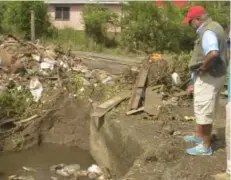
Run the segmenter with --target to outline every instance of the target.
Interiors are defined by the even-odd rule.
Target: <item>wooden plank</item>
[[[138,112],[144,111],[144,107],[140,107],[140,108],[126,112],[126,115],[130,115],[134,114]]]
[[[132,93],[132,97],[131,95],[130,101],[128,105],[127,111],[131,110],[132,109],[136,109],[138,108],[141,97],[142,96],[143,88],[138,88],[134,87]]]
[[[106,101],[97,107],[99,108],[103,108],[104,109],[112,107],[110,106],[115,106],[115,104],[116,104],[122,100],[124,100],[124,99],[129,97],[130,93],[131,92],[125,91],[127,92],[123,92],[117,96],[113,97],[113,98]]]
[[[145,86],[145,84],[146,82],[149,69],[150,68],[145,68],[143,65],[142,67],[139,74],[136,84],[136,87],[140,88]]]
[[[189,96],[189,93],[186,91],[180,91],[182,92],[175,93],[174,96],[176,97]]]
[[[137,109],[139,105],[143,90],[147,79],[148,71],[149,69],[144,67],[143,65],[142,67],[137,78],[135,85],[133,88],[132,94],[128,107],[128,111],[132,109]]]
[[[107,101],[96,107],[96,108],[92,114],[92,116],[102,117],[103,116],[109,111],[124,100],[128,98],[129,98],[130,94],[127,90],[126,92],[122,92],[120,95],[116,96],[113,98]]]
[[[131,109],[137,109],[139,106],[140,100],[142,96],[143,90],[143,88],[137,88],[135,93],[134,100],[132,104]]]
[[[162,99],[161,95],[156,92],[157,91],[152,91],[152,87],[149,87],[146,89],[145,96],[144,111],[148,113],[149,114],[153,115],[157,115],[158,111],[158,108],[161,104],[162,106]]]
[[[91,118],[93,122],[97,129],[99,129],[103,124],[104,120],[103,116],[109,111],[124,100],[128,98],[129,98],[130,94],[131,93],[127,91],[125,92],[124,92],[117,96],[107,101],[96,107],[92,114],[91,113]]]
[[[139,73],[137,77],[136,82],[133,88],[132,95],[130,101],[128,105],[127,111],[134,109],[137,109],[139,106],[142,95],[144,89],[148,74],[150,66],[150,65],[146,59],[143,63]]]

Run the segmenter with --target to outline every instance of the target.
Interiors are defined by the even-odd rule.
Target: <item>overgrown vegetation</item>
[[[121,5],[123,15],[120,17],[109,9],[104,8],[99,4],[94,4],[85,6],[82,13],[85,27],[85,31],[81,32],[70,28],[56,31],[50,24],[47,9],[47,5],[42,2],[36,1],[23,1],[19,2],[0,2],[0,26],[5,32],[22,33],[25,37],[30,37],[30,11],[34,9],[36,17],[36,35],[44,40],[54,42],[76,50],[95,51],[113,51],[117,53],[128,52],[136,53],[167,52],[167,53],[172,52],[179,53],[183,51],[188,53],[192,48],[196,34],[193,29],[188,26],[181,23],[191,5],[202,5],[207,9],[208,13],[213,19],[218,21],[225,28],[229,26],[230,2],[226,1],[202,2],[197,1],[189,3],[188,7],[180,8],[173,6],[171,2],[164,2],[165,6],[162,8],[158,8],[155,3],[142,1],[138,2],[129,2],[131,3]],[[121,28],[121,33],[117,33],[109,32],[109,30],[113,30],[117,28]]]
[[[4,117],[5,119],[6,117],[10,118],[19,116],[23,114],[31,104],[32,102],[32,97],[29,90],[25,88],[16,88],[16,87],[3,92],[1,92],[0,95],[0,105],[1,109],[0,114],[0,119]]]
[[[30,36],[31,9],[35,12],[35,17],[36,17],[35,21],[36,29],[36,37],[45,36],[52,36],[54,33],[54,29],[50,23],[47,9],[47,5],[45,4],[41,1],[20,1],[16,2],[2,2],[0,3],[0,7],[1,29],[6,32],[9,33],[20,34],[24,36],[27,40]]]
[[[211,2],[190,2],[189,6],[184,8],[180,8],[173,6],[171,2],[165,2],[164,8],[159,8],[152,2],[139,1],[141,2],[129,2],[131,3],[121,5],[122,7],[123,16],[120,18],[114,13],[108,9],[104,9],[98,4],[86,6],[83,11],[83,15],[85,28],[85,32],[76,31],[69,28],[63,30],[59,30],[55,41],[61,44],[69,44],[75,49],[79,50],[102,51],[107,51],[117,53],[125,53],[129,52],[136,53],[144,53],[159,52],[170,53],[172,52],[177,53],[184,52],[188,53],[193,47],[194,40],[196,35],[195,30],[187,25],[182,24],[182,21],[186,15],[189,7],[192,5],[202,5],[207,9],[208,13],[213,19],[219,21],[225,29],[229,24],[229,16],[226,15],[230,13],[230,3],[221,1]],[[121,28],[121,33],[116,33],[108,32],[109,27],[117,28]]]
[[[87,37],[92,38],[96,43],[101,44],[102,44],[109,47],[115,45],[115,41],[109,37],[107,33],[110,28],[112,29],[118,26],[118,15],[115,13],[114,13],[108,9],[103,8],[98,4],[94,5],[88,5],[84,7],[83,12],[83,17],[85,29],[85,33]]]
[[[124,18],[123,16],[122,20],[122,31],[121,35],[122,39],[122,45],[128,48],[129,51],[145,51],[148,53],[155,51],[164,51],[175,52],[188,51],[192,49],[193,44],[193,40],[196,34],[193,29],[186,25],[182,24],[182,20],[183,20],[187,13],[188,8],[178,8],[174,6],[169,2],[165,2],[165,6],[163,8],[159,8],[151,2],[133,2],[123,5]],[[209,15],[211,15],[214,19],[218,21],[224,26],[229,25],[229,16],[225,16],[229,13],[229,2],[216,2],[191,2],[190,5],[203,5],[207,10]]]
[[[188,27],[182,27],[181,22],[183,17],[181,13],[179,8],[172,7],[170,4],[164,8],[159,8],[151,2],[132,2],[123,6],[124,16],[122,20],[122,34],[121,32],[122,44],[123,46],[128,48],[129,51],[144,51],[148,53],[155,51],[162,51],[167,50],[171,51],[178,52],[182,49],[184,39],[189,42],[186,47],[183,48],[187,49],[190,45],[190,38],[193,38],[191,31]],[[183,33],[187,31],[189,33]]]

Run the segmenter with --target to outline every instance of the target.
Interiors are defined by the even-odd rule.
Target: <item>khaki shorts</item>
[[[203,125],[208,124],[212,124],[214,120],[216,115],[215,113],[219,98],[220,92],[224,85],[225,80],[225,76],[220,77],[216,78],[213,77],[207,73],[201,76],[197,76],[194,86],[194,111],[196,119],[196,123],[199,124]]]

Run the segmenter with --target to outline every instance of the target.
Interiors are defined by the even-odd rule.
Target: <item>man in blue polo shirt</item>
[[[213,122],[215,118],[215,113],[219,98],[220,92],[224,85],[226,73],[227,65],[227,48],[226,35],[224,29],[220,25],[220,24],[214,21],[207,15],[206,11],[203,7],[199,6],[194,6],[190,8],[186,18],[184,19],[183,23],[188,23],[192,27],[196,29],[196,33],[198,34],[198,38],[195,42],[194,49],[192,54],[192,58],[189,65],[190,70],[193,72],[194,84],[194,111],[196,119],[196,133],[192,136],[187,136],[183,138],[187,142],[192,142],[198,145],[194,147],[186,150],[187,154],[194,155],[212,155],[213,151],[211,145],[211,138],[212,128]]]

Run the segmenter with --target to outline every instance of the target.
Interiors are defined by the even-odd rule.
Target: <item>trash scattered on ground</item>
[[[180,131],[174,131],[173,136],[177,136],[182,135]]]
[[[52,177],[49,179],[54,180],[58,180],[58,178],[56,177]]]
[[[33,96],[33,98],[34,102],[38,102],[40,99],[42,95],[43,89],[41,82],[39,81],[37,77],[32,77],[34,78],[31,78],[30,84],[29,89],[30,87],[30,91]]]
[[[78,164],[64,165],[66,164],[57,164],[59,165],[55,165],[50,167],[50,171],[54,172],[59,175],[65,177],[67,177],[76,176],[80,170],[80,165]]]
[[[195,121],[197,119],[193,116],[184,116],[184,120],[189,121]]]
[[[81,170],[80,165],[76,164],[69,165],[61,164],[57,164],[59,165],[54,165],[50,167],[50,171],[51,171],[61,176],[66,177],[71,177],[76,178],[83,177],[87,177],[91,179],[98,180],[109,180],[111,179],[111,175],[109,170],[106,168],[101,168],[97,165],[94,164],[90,166],[87,170]]]
[[[96,165],[94,164],[88,168],[88,172],[89,174],[88,175],[90,179],[96,178],[102,175],[103,174],[102,170]]]
[[[35,178],[31,176],[21,176],[11,175],[13,176],[9,176],[8,179],[9,180],[35,180]]]
[[[54,64],[56,64],[52,61],[48,62],[50,61],[45,61],[41,63],[40,66],[41,69],[48,69],[53,70],[54,68]]]
[[[26,171],[32,172],[36,172],[36,169],[29,167],[27,167],[23,166],[22,169]]]
[[[172,74],[172,80],[174,85],[176,86],[180,86],[182,83],[180,76],[175,72]]]
[[[94,164],[88,168],[88,176],[90,179],[101,180],[111,180],[112,178],[112,176],[109,169],[107,168],[101,168],[98,166]]]

